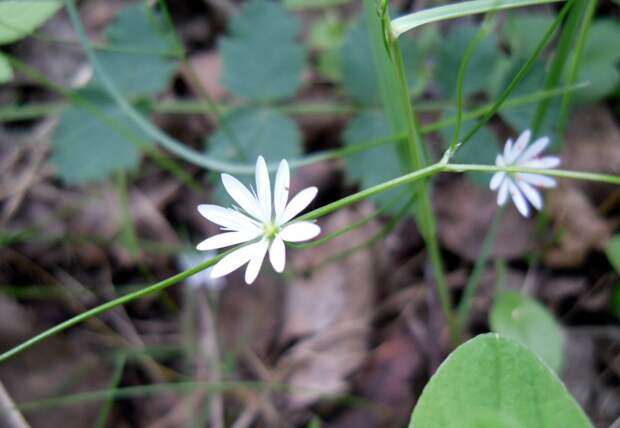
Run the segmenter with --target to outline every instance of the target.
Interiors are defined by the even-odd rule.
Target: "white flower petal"
[[[505,158],[506,163],[509,165],[514,164],[515,160],[519,158],[527,146],[531,137],[531,130],[524,130],[521,134],[517,139],[509,153]]]
[[[272,242],[269,251],[269,255],[270,261],[275,271],[279,273],[283,272],[285,265],[285,254],[286,252],[284,243],[282,239],[277,235]]]
[[[303,221],[301,222],[295,223],[285,226],[282,230],[278,235],[282,240],[290,242],[299,242],[306,241],[312,239],[318,235],[321,230],[319,226],[314,223],[310,222]]]
[[[545,169],[551,169],[559,166],[560,162],[560,158],[556,156],[548,156],[546,157],[533,159],[525,162],[519,165],[526,167]]]
[[[288,199],[290,183],[290,170],[287,161],[283,159],[280,163],[277,172],[274,187],[274,205],[276,222],[278,222],[284,211],[285,210]]]
[[[296,195],[291,200],[287,205],[280,219],[278,219],[278,224],[282,225],[286,223],[292,219],[302,211],[310,204],[317,194],[318,190],[316,187],[310,187],[301,191]]]
[[[508,196],[508,184],[510,180],[509,179],[505,179],[501,184],[498,191],[497,202],[498,206],[502,206],[506,203]]]
[[[257,276],[259,272],[266,254],[269,246],[269,241],[266,239],[261,240],[261,241],[254,245],[253,254],[251,259],[246,269],[245,276],[245,282],[249,284],[253,283]]]
[[[513,144],[513,142],[511,138],[510,138],[506,141],[503,152],[503,156],[500,155],[501,158],[502,156],[502,160],[507,159],[512,150]]]
[[[538,187],[551,188],[556,187],[557,183],[555,179],[551,177],[538,174],[524,173],[517,173],[516,178]]]
[[[529,207],[523,195],[517,186],[511,181],[509,181],[508,184],[511,197],[515,205],[518,210],[524,217],[528,217],[530,212]]]
[[[211,273],[211,278],[218,278],[227,275],[247,263],[254,255],[256,251],[256,244],[250,244],[240,248],[227,255],[215,264]]]
[[[540,211],[543,205],[543,201],[540,192],[526,182],[524,181],[517,181],[516,183],[520,190],[526,198],[536,209]]]
[[[496,166],[500,166],[501,167],[506,166],[504,159],[504,157],[500,154],[499,153],[496,157]]]
[[[262,219],[262,212],[259,206],[259,202],[251,192],[239,180],[228,174],[222,174],[221,176],[223,185],[228,193],[239,206],[250,215],[257,219]]]
[[[506,177],[506,173],[502,171],[498,172],[496,172],[492,177],[490,183],[490,189],[493,190],[497,190],[502,182],[505,178]]]
[[[206,218],[206,219],[227,229],[237,231],[245,231],[249,232],[253,231],[260,230],[254,220],[236,211],[215,205],[206,204],[202,204],[197,207],[200,214]]]
[[[221,233],[210,237],[198,244],[196,248],[200,251],[208,251],[242,243],[255,239],[260,235],[260,231],[251,232],[245,231],[235,231],[231,232]]]
[[[541,137],[534,142],[531,146],[527,148],[519,158],[520,163],[528,161],[533,159],[540,155],[546,148],[550,144],[550,139],[547,137]]]
[[[270,179],[266,163],[263,157],[259,156],[256,163],[255,175],[257,196],[261,214],[261,219],[265,222],[271,222],[271,212],[272,208]]]

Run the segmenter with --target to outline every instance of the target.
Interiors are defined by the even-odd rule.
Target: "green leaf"
[[[61,1],[46,0],[48,1],[35,0],[31,1],[27,0],[18,0],[12,1],[0,1],[0,44],[7,44],[25,37],[30,34],[58,11],[62,5]]]
[[[120,91],[130,98],[157,94],[165,89],[177,66],[178,47],[174,34],[164,20],[156,12],[142,4],[136,4],[123,9],[106,29],[107,44],[106,49],[98,51],[98,58],[104,68],[113,79]]]
[[[89,88],[81,91],[77,94],[82,102],[88,103],[90,108],[71,106],[62,112],[53,140],[51,161],[56,167],[61,178],[68,183],[79,184],[105,179],[116,171],[135,169],[139,164],[141,156],[140,144],[150,144],[144,135],[107,96],[95,89]]]
[[[606,254],[611,265],[612,265],[616,272],[620,274],[620,234],[616,234],[609,239],[606,245]]]
[[[438,53],[436,73],[439,84],[445,96],[453,98],[456,94],[458,71],[464,53],[471,40],[478,34],[478,28],[472,25],[466,25],[458,25],[451,28],[442,43]],[[487,88],[489,76],[493,73],[496,62],[503,55],[497,46],[497,36],[492,33],[481,42],[471,58],[466,71],[463,87],[463,92],[465,96],[471,95],[483,91]]]
[[[536,111],[535,105],[532,104],[502,109],[498,114],[512,127],[516,135],[523,130],[531,128]],[[544,89],[545,75],[545,65],[541,62],[536,62],[528,74],[515,89],[512,94],[513,97],[524,96]],[[557,151],[562,141],[559,137],[557,125],[559,123],[560,107],[560,98],[551,101],[549,110],[541,126],[539,134],[534,137],[547,136],[552,140],[552,148]],[[515,59],[505,75],[504,82],[501,88],[504,88],[514,77],[523,64],[523,60],[519,59]]]
[[[495,300],[490,313],[490,324],[493,331],[514,339],[520,342],[534,352],[554,371],[559,372],[562,366],[564,350],[563,348],[564,338],[561,328],[553,316],[543,305],[516,292],[502,292]]]
[[[254,163],[259,155],[264,156],[268,162],[276,162],[282,159],[291,159],[298,158],[302,152],[302,137],[296,123],[290,118],[272,109],[253,109],[248,108],[234,110],[224,118],[225,123],[219,130],[209,137],[207,151],[208,155],[221,160]],[[215,198],[221,202],[227,200],[218,175],[214,180],[216,187]],[[236,177],[246,184],[253,184],[251,175]]]
[[[380,102],[379,86],[375,70],[373,64],[373,56],[370,44],[370,40],[366,21],[363,15],[352,22],[347,30],[341,52],[341,59],[343,79],[342,84],[347,93],[363,104],[370,105],[374,105]]]
[[[5,55],[0,52],[0,84],[8,82],[13,79],[13,71],[11,66],[8,60]]]
[[[427,385],[413,412],[409,428],[517,428],[526,427],[549,428],[591,428],[591,423],[554,373],[543,364],[537,356],[515,341],[495,334],[484,334],[475,338],[458,347],[443,363]]]
[[[508,15],[506,25],[502,26],[506,40],[510,49],[510,56],[527,59],[531,54],[533,47],[537,46],[543,36],[543,29],[549,28],[554,20],[553,16],[536,13],[514,13]]]
[[[348,177],[355,182],[359,182],[363,189],[386,181],[401,175],[402,171],[397,149],[397,143],[384,144],[374,148],[362,151],[346,157],[346,164]],[[344,144],[349,147],[375,140],[379,140],[393,135],[390,125],[384,113],[377,111],[365,111],[351,119],[344,132]],[[373,198],[381,204],[387,203],[397,194],[398,190],[383,192]]]
[[[299,10],[305,10],[326,8],[338,6],[349,3],[353,0],[284,0],[283,2],[286,7],[290,9]]]
[[[401,36],[399,40],[403,57],[404,67],[410,91],[412,96],[419,96],[425,91],[431,79],[433,72],[432,62],[428,60],[431,54],[435,50],[440,41],[439,33],[435,27],[431,26],[427,26],[411,34]]]
[[[300,30],[300,24],[297,18],[277,3],[263,0],[250,0],[243,7],[240,13],[231,20],[229,35],[220,39],[219,44],[223,59],[223,83],[228,90],[235,95],[253,100],[264,101],[276,100],[293,96],[302,84],[302,75],[305,63],[305,50],[297,41]]]
[[[620,73],[617,65],[620,60],[620,50],[615,48],[620,44],[620,24],[615,19],[601,19],[594,22],[590,28],[579,71],[578,81],[589,81],[590,85],[586,90],[577,92],[574,99],[581,103],[590,103],[599,100],[612,93],[620,83]]]

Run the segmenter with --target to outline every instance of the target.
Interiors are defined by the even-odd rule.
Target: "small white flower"
[[[538,210],[542,210],[543,202],[542,197],[536,187],[545,188],[551,188],[556,186],[556,180],[545,175],[528,173],[508,173],[501,171],[494,174],[490,183],[491,190],[498,190],[497,202],[501,207],[506,203],[509,193],[518,210],[523,216],[528,217],[530,213],[529,203]],[[515,143],[509,138],[502,153],[497,155],[496,166],[502,167],[511,166],[517,166],[530,168],[549,169],[557,167],[560,163],[559,157],[555,156],[539,157],[551,141],[546,137],[539,138],[528,147],[531,136],[531,131],[526,129],[517,139]]]
[[[309,187],[300,192],[288,202],[290,178],[289,166],[285,159],[280,162],[276,176],[273,193],[273,204],[268,170],[264,157],[258,156],[255,173],[256,183],[256,192],[249,190],[238,180],[227,174],[222,174],[222,181],[226,190],[238,206],[230,209],[214,205],[199,205],[198,210],[205,218],[219,225],[224,232],[210,237],[199,244],[196,248],[201,251],[207,251],[256,240],[256,242],[243,246],[226,256],[213,267],[211,277],[216,278],[224,276],[248,263],[245,273],[245,282],[251,284],[256,278],[267,252],[273,268],[278,272],[283,272],[285,265],[285,242],[300,242],[312,239],[320,233],[320,227],[312,222],[306,221],[292,222],[291,220],[309,205],[319,190],[315,187]]]

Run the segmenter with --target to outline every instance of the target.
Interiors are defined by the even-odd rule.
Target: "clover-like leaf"
[[[516,341],[496,334],[485,334],[477,337],[458,347],[442,364],[426,386],[414,409],[409,428],[511,428],[526,427],[549,428],[591,428],[592,424],[555,374],[532,352]]]
[[[98,59],[119,90],[127,97],[137,97],[154,95],[164,90],[173,74],[177,64],[176,58],[178,51],[177,42],[171,29],[164,19],[144,4],[134,4],[120,11],[113,21],[106,29],[107,44],[106,49],[97,51]],[[93,84],[97,85],[96,80]]]
[[[293,96],[302,83],[302,75],[305,63],[305,50],[297,40],[300,30],[300,25],[298,19],[277,3],[263,0],[251,0],[244,5],[239,14],[231,20],[229,35],[219,40],[219,46],[223,59],[223,84],[229,91],[237,96],[253,100],[264,101],[276,100]]]
[[[564,347],[564,336],[560,327],[551,313],[541,304],[527,297],[515,292],[502,292],[496,297],[490,312],[490,324],[493,331],[514,339],[520,342],[538,355],[554,371],[559,372],[563,363]]]
[[[150,144],[147,138],[123,113],[112,100],[97,90],[90,88],[78,92],[76,96],[82,101],[81,105],[73,105],[63,111],[54,135],[52,149],[52,162],[56,167],[61,178],[68,183],[79,184],[105,179],[114,172],[137,168],[141,157],[141,145]]]

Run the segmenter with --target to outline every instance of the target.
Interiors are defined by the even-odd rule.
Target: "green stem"
[[[576,47],[575,47],[573,60],[570,67],[567,82],[570,84],[575,82],[577,78],[586,43],[588,34],[595,12],[597,4],[597,0],[589,0],[583,18],[581,27],[577,36]],[[559,124],[560,122],[559,129],[564,129],[567,120],[571,102],[570,94],[567,93],[563,96]]]
[[[584,180],[594,181],[620,185],[620,176],[573,171],[514,167],[501,167],[486,165],[474,165],[437,163],[361,191],[319,208],[297,218],[298,221],[315,219],[342,208],[361,201],[385,191],[419,180],[425,179],[441,172],[458,173],[470,171],[483,172],[495,172],[502,171],[510,173],[517,173],[521,172]],[[193,268],[180,273],[147,287],[125,295],[79,314],[33,337],[1,354],[0,355],[0,362],[4,362],[10,358],[28,349],[42,341],[67,329],[116,307],[157,292],[173,285],[213,265],[239,247],[235,247]]]
[[[145,296],[155,293],[184,280],[190,276],[210,267],[234,250],[234,249],[217,256],[191,269],[182,272],[150,286],[123,296],[81,313],[27,340],[19,345],[14,347],[0,355],[0,362],[3,362],[16,355],[28,349],[42,341],[63,331],[114,308]]]

